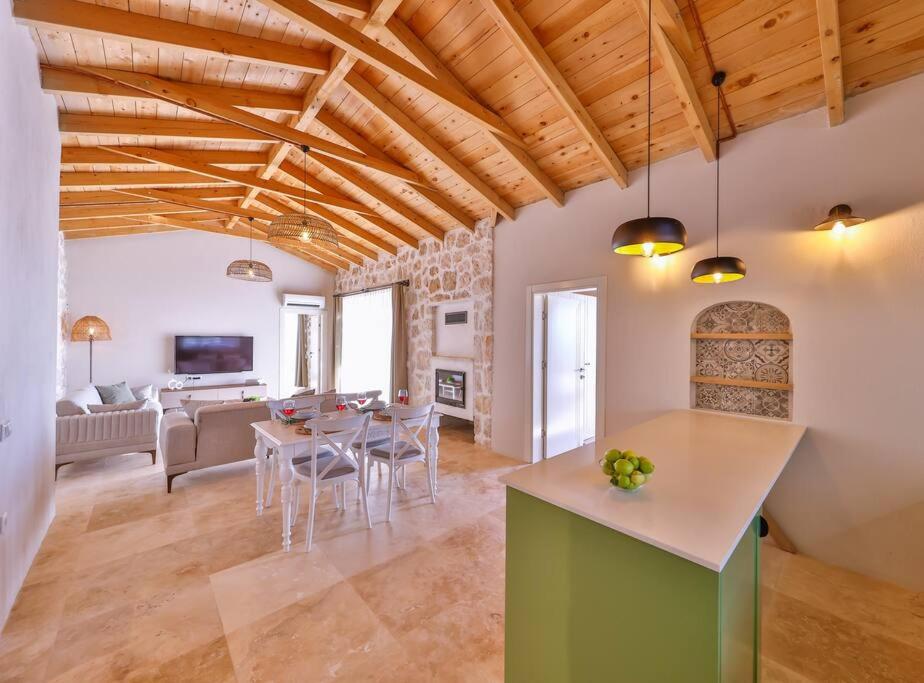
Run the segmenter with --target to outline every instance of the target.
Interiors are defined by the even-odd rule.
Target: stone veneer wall
[[[473,397],[475,443],[490,447],[491,441],[493,338],[493,228],[480,220],[474,232],[462,228],[448,232],[443,243],[433,240],[422,241],[417,251],[404,246],[396,256],[383,256],[375,263],[368,262],[364,267],[354,266],[348,271],[339,271],[336,279],[335,292],[348,292],[388,284],[405,279],[411,281],[407,293],[408,367],[409,395],[413,403],[432,401],[434,397],[434,379],[431,368],[431,360],[434,335],[434,306],[442,302],[468,300],[472,302],[474,330],[474,374]]]

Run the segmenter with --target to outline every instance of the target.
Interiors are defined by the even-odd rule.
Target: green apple
[[[639,485],[631,481],[630,481],[629,485],[626,488],[629,490],[636,490],[639,486]]]
[[[615,475],[610,478],[610,482],[614,487],[618,486],[618,475]]]
[[[638,469],[643,473],[647,475],[652,473],[655,468],[653,463],[649,459],[642,457],[644,458],[640,458]]]
[[[615,473],[615,469],[613,463],[608,461],[604,461],[602,465],[602,472],[608,476],[613,476]]]
[[[608,449],[604,455],[604,459],[609,462],[614,462],[622,457],[622,452],[617,449]]]
[[[638,486],[642,485],[646,482],[647,478],[645,474],[639,471],[636,471],[631,474],[630,478],[632,483]]]
[[[630,475],[634,471],[635,467],[629,460],[623,458],[616,461],[615,464],[615,469],[618,474],[623,475]]]
[[[618,477],[617,485],[621,488],[628,489],[631,484],[631,481],[629,477],[621,473]]]

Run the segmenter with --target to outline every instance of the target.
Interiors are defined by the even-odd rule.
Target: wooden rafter
[[[97,229],[108,229],[128,227],[132,227],[138,224],[138,216],[131,217],[101,218],[92,218],[64,221],[59,223],[60,231],[65,233],[84,230]],[[213,221],[220,219],[222,214],[208,214],[201,212],[192,212],[187,214],[180,214],[175,217],[197,220]]]
[[[508,37],[535,74],[543,83],[584,138],[609,175],[624,189],[629,182],[626,168],[592,117],[526,23],[509,0],[481,0],[488,13]]]
[[[145,136],[175,138],[195,138],[203,140],[231,140],[251,142],[270,142],[274,139],[267,135],[237,125],[207,121],[182,119],[166,119],[74,114],[59,114],[59,128],[60,132],[93,135],[130,136]]]
[[[841,48],[840,25],[838,0],[817,0],[817,10],[821,52],[828,120],[829,126],[837,126],[845,120],[845,96]]]
[[[80,206],[130,202],[131,198],[116,190],[101,191],[61,192],[59,196],[59,205],[64,206]],[[202,199],[218,200],[227,199],[238,199],[244,196],[244,190],[243,186],[226,185],[221,187],[197,188],[186,189],[178,188],[171,188],[170,193],[174,195]],[[142,202],[150,200],[138,198],[136,201]]]
[[[290,19],[297,22],[318,33],[338,47],[390,74],[408,81],[444,103],[482,125],[488,127],[519,145],[524,145],[517,135],[501,117],[476,101],[387,49],[350,25],[332,16],[322,9],[302,0],[262,0],[264,4]]]
[[[245,166],[252,167],[262,164],[264,157],[264,153],[252,151],[220,150],[183,150],[184,155],[191,159],[200,163],[213,164],[223,166]],[[68,146],[62,148],[61,159],[61,164],[99,164],[122,165],[127,163],[125,156],[95,147],[76,147]],[[154,163],[142,161],[138,163]]]
[[[59,220],[63,221],[91,218],[124,217],[143,215],[155,213],[185,213],[190,211],[189,205],[179,205],[163,202],[156,202],[142,203],[131,202],[123,204],[112,204],[92,206],[60,207],[59,212]],[[214,210],[213,205],[202,210]],[[204,200],[189,200],[193,201],[202,201],[208,205]]]
[[[326,53],[287,44],[150,16],[138,13],[70,0],[14,0],[13,15],[21,21],[43,29],[76,32],[155,46],[171,46],[207,55],[233,59],[272,67],[298,70],[313,73],[324,73],[329,67],[329,58]]]
[[[686,45],[689,45],[689,39],[680,14],[673,0],[653,0],[652,10],[654,25],[651,36],[654,47],[661,60],[664,69],[681,104],[681,109],[693,136],[707,161],[713,161],[715,157],[715,138],[707,115],[692,78],[688,64],[688,58],[682,53],[690,48],[683,46],[679,47],[675,42],[681,40],[680,36],[686,36]],[[637,13],[647,32],[648,26],[649,0],[634,0]]]
[[[392,38],[400,44],[433,76],[452,85],[465,94],[472,96],[463,84],[404,22],[394,15],[386,24],[386,30],[391,34]],[[510,142],[507,138],[489,130],[489,134],[500,150],[524,172],[528,178],[532,180],[542,193],[558,207],[564,206],[564,191],[542,170],[525,149]]]
[[[361,75],[352,71],[346,78],[345,82],[352,92],[402,130],[431,153],[461,181],[470,187],[481,196],[495,209],[510,220],[515,220],[515,210],[513,206],[451,153],[421,126],[396,106]]]
[[[64,172],[60,174],[60,186],[65,187],[137,187],[191,185],[200,185],[215,184],[220,182],[213,179],[206,178],[197,173],[164,171],[166,172]]]
[[[316,4],[333,12],[357,18],[365,18],[370,12],[370,4],[369,0],[311,0]]]

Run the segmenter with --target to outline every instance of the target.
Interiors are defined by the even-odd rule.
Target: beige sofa
[[[231,402],[223,404],[201,407],[195,413],[195,420],[190,419],[184,411],[167,413],[162,419],[160,433],[160,445],[166,476],[167,492],[171,492],[173,479],[181,474],[194,470],[215,466],[252,458],[254,454],[255,437],[251,423],[271,419],[267,402]]]
[[[142,398],[143,404],[137,409],[95,413],[89,413],[87,406],[103,404],[95,387],[91,385],[67,395],[57,403],[55,479],[60,468],[71,463],[130,453],[151,453],[152,464],[156,463],[158,428],[162,413],[161,405],[153,398]]]

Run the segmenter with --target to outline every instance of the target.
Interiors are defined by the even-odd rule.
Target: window
[[[385,398],[391,396],[391,385],[392,289],[386,288],[370,292],[346,296],[341,299],[340,373],[338,390],[345,393],[380,389]]]

